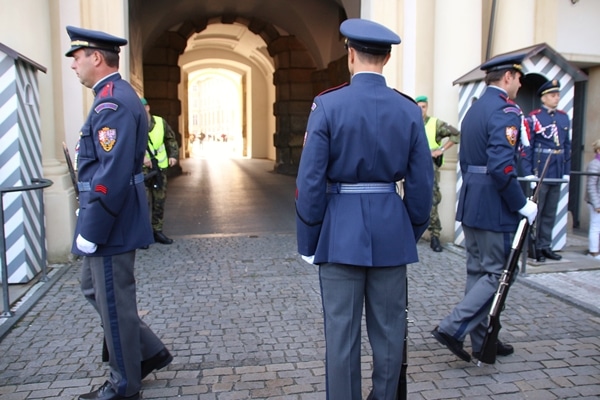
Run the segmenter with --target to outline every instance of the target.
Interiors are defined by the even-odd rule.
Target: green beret
[[[423,102],[428,103],[428,99],[427,96],[426,96],[423,95],[419,96],[415,98],[415,102],[420,103],[418,102]]]

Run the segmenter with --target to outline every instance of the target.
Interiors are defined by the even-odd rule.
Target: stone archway
[[[274,25],[260,20],[226,15],[216,18],[185,21],[174,30],[165,31],[143,55],[144,95],[152,105],[153,111],[165,118],[175,131],[180,132],[179,117],[182,112],[178,91],[181,75],[178,59],[185,50],[188,38],[204,30],[209,23],[234,24],[243,24],[253,33],[261,37],[267,45],[267,49],[275,67],[273,82],[276,88],[273,109],[276,130],[273,135],[276,156],[274,170],[279,173],[292,175],[296,173],[301,153],[305,129],[311,102],[315,94],[326,88],[347,80],[348,74],[344,58],[330,63],[327,69],[318,71],[315,61],[304,45],[295,36],[282,34]]]

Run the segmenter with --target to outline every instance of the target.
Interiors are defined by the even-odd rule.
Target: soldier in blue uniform
[[[545,179],[565,179],[568,183],[570,171],[571,143],[570,136],[570,123],[568,115],[563,111],[557,109],[560,98],[560,82],[556,80],[549,80],[538,89],[537,94],[541,99],[542,107],[531,112],[525,121],[530,137],[530,147],[526,149],[525,156],[522,162],[523,173],[529,178],[539,177],[549,155],[551,156]],[[548,258],[554,260],[559,260],[563,257],[552,250],[552,235],[560,193],[560,182],[545,181],[540,188],[538,196],[539,217],[536,224],[535,255],[537,261],[543,262]],[[530,184],[535,189],[535,181]]]
[[[388,87],[381,71],[390,57],[391,45],[401,43],[398,35],[378,23],[360,19],[348,19],[341,24],[340,31],[347,39],[348,67],[352,76],[351,82],[318,95],[312,104],[297,179],[296,205],[298,250],[305,260],[318,265],[324,315],[326,347],[326,383],[328,400],[361,400],[361,322],[363,302],[366,310],[367,329],[373,353],[372,399],[395,400],[402,362],[406,322],[406,264],[418,262],[416,243],[427,228],[432,202],[433,169],[420,109],[412,99]],[[402,181],[404,189],[402,198],[396,191],[397,181]]]
[[[84,295],[100,315],[109,356],[110,377],[99,389],[80,396],[79,399],[113,400],[120,399],[138,399],[142,379],[151,372],[169,364],[173,358],[162,342],[138,316],[134,271],[135,249],[153,243],[142,171],[142,165],[148,139],[148,129],[146,113],[135,91],[118,73],[120,46],[127,44],[126,40],[102,32],[67,26],[67,32],[71,40],[71,47],[65,55],[74,59],[71,66],[83,85],[93,90],[94,102],[80,133],[77,161],[78,167],[79,209],[72,252],[83,257],[81,288]]]
[[[474,357],[478,358],[486,332],[489,311],[503,271],[504,264],[509,254],[513,237],[522,214],[532,223],[537,215],[537,205],[526,198],[517,179],[516,161],[517,149],[520,138],[527,136],[521,129],[523,116],[520,107],[511,99],[515,99],[520,85],[522,56],[509,55],[494,58],[480,66],[486,73],[485,82],[488,86],[480,99],[474,102],[466,114],[461,125],[460,162],[463,179],[457,211],[456,219],[462,223],[467,254],[466,268],[467,276],[465,293],[463,298],[432,332],[433,336],[461,359],[469,362],[472,356],[463,349],[464,338],[469,334]],[[504,356],[514,352],[513,347],[498,341],[496,354]]]

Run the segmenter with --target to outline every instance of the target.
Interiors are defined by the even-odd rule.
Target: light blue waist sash
[[[130,185],[133,185],[138,184],[144,182],[144,177],[143,173],[139,173],[132,177],[130,181]],[[78,182],[77,185],[79,192],[82,192],[91,191],[91,186],[90,182]]]
[[[388,193],[396,193],[396,184],[392,182],[393,183],[385,183],[366,182],[362,183],[327,183],[327,194],[343,194]]]

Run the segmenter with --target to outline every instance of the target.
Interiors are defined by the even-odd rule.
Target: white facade
[[[291,15],[307,19],[296,22],[296,36],[301,40],[306,37],[307,48],[314,48],[315,58],[324,64],[340,55],[338,36],[324,40],[341,21],[332,20],[330,25],[319,24],[320,32],[305,30],[312,11],[324,4],[345,7],[347,17],[357,17],[356,13],[387,25],[401,36],[402,42],[393,52],[393,57],[385,69],[388,84],[412,96],[427,95],[430,99],[429,113],[459,127],[459,88],[451,83],[484,61],[487,57],[541,43],[547,43],[565,58],[588,74],[584,116],[585,145],[584,166],[592,157],[591,145],[600,131],[600,114],[592,107],[600,101],[600,12],[600,0],[451,0],[319,0],[298,2],[289,0],[289,7],[283,0],[249,0],[242,2],[230,0],[179,0],[178,4],[216,9],[223,7],[243,14],[245,8],[256,7],[276,26]],[[82,0],[0,0],[0,42],[48,68],[48,72],[39,76],[44,177],[52,180],[55,185],[44,191],[46,207],[53,212],[47,215],[48,258],[51,263],[66,260],[69,255],[76,208],[73,191],[62,154],[62,141],[72,148],[91,103],[91,93],[79,83],[64,54],[69,46],[65,25],[76,25],[105,31],[129,38],[129,31],[142,32],[142,41],[147,40],[142,27],[130,26],[130,21],[139,20],[137,15],[130,18],[127,0],[86,1]],[[453,241],[455,207],[456,145],[448,153],[442,172],[443,199],[439,209],[443,227],[442,236],[445,241]],[[142,81],[137,74],[130,74],[142,53],[140,48],[126,46],[122,53],[121,74],[139,86]],[[179,7],[172,7],[172,1],[144,0],[144,13],[154,13],[155,18],[171,18]],[[582,229],[587,226],[587,208],[582,206],[580,217]],[[270,81],[270,76],[257,77],[257,82]],[[182,22],[189,16],[183,15],[172,26]],[[488,40],[489,26],[493,27],[492,40]],[[323,19],[325,14],[312,16]],[[495,17],[490,24],[493,8]]]

